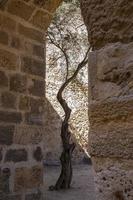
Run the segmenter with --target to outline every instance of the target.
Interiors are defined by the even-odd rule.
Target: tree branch
[[[63,83],[58,92],[57,97],[58,100],[61,105],[62,106],[65,113],[65,117],[64,122],[68,121],[69,117],[70,119],[71,110],[68,106],[66,102],[62,96],[62,94],[64,90],[72,80],[74,80],[81,68],[83,68],[88,62],[88,54],[91,48],[90,46],[86,53],[84,59],[79,63],[77,68],[71,77],[69,78]]]

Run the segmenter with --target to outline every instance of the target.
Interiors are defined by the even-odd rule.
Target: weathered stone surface
[[[30,98],[30,104],[29,102],[30,106],[30,111],[34,113],[43,113],[44,111],[44,104],[45,104],[44,100],[40,99],[38,99]]]
[[[18,127],[17,125],[14,136],[14,141],[12,141],[16,144],[22,144],[26,145],[31,144],[38,144],[42,141],[44,132],[45,131],[41,126],[41,128],[37,126],[38,127],[33,126],[35,127],[27,126],[23,126],[19,125]]]
[[[36,193],[28,194],[27,194],[25,198],[25,200],[41,200],[42,199],[42,195],[41,192]]]
[[[101,124],[105,125],[105,123],[108,123],[112,121],[117,123],[132,122],[133,118],[133,114],[132,110],[133,106],[133,99],[131,96],[130,98],[126,98],[114,99],[106,101],[101,102],[97,102],[90,104],[89,109],[89,119],[91,124],[97,126],[98,126]]]
[[[1,162],[3,157],[2,152],[3,154],[2,148],[0,148],[0,162]]]
[[[10,170],[9,168],[3,168],[5,169],[0,169],[0,193],[8,194],[10,191],[9,184]]]
[[[43,115],[40,113],[27,112],[26,114],[25,112],[25,123],[31,125],[43,125]]]
[[[2,199],[0,199],[1,200],[22,200],[22,196],[20,195],[9,195],[11,194],[2,196]]]
[[[6,152],[5,161],[6,162],[10,162],[11,161],[16,162],[27,161],[28,157],[27,151],[24,149],[10,149]]]
[[[29,80],[29,84],[28,82],[29,88],[28,86],[29,93],[33,95],[34,96],[43,97],[45,93],[45,82],[40,80],[33,79]]]
[[[54,13],[55,11],[61,3],[63,1],[61,0],[50,0],[48,1],[43,1],[43,5],[44,9],[45,9],[51,13]],[[37,1],[38,0],[36,0],[36,1]]]
[[[41,161],[43,159],[43,155],[42,152],[41,147],[38,147],[34,150],[33,155],[34,159],[37,161]]]
[[[22,63],[21,70],[24,72],[35,75],[43,77],[45,77],[45,63],[34,59],[32,59],[28,57],[24,57]]]
[[[1,94],[1,98],[2,106],[5,108],[16,108],[16,99],[17,99],[16,95],[13,94],[9,92],[4,92]]]
[[[108,99],[113,97],[118,98],[122,96],[131,95],[133,94],[133,81],[132,83],[133,77],[133,56],[132,58],[133,52],[133,43],[127,44],[115,43],[117,44],[111,44],[97,51],[90,53],[89,60],[89,73],[91,78],[90,81],[91,94],[91,98],[95,100],[101,100]]]
[[[6,5],[7,1],[1,1],[0,5],[0,9],[1,11],[5,11],[6,7]]]
[[[133,120],[133,107],[132,103],[133,87],[132,79],[133,81],[133,43],[132,45],[133,37],[133,6],[132,1],[116,0],[111,1],[87,0],[82,0],[81,3],[82,14],[88,30],[89,37],[89,41],[93,49],[100,49],[90,53],[89,62],[89,74],[90,86],[89,91],[91,91],[90,99],[91,103],[89,111],[90,126],[89,139],[91,145],[91,149],[93,157],[94,166],[97,172],[96,176],[97,200],[105,200],[120,199],[129,200],[133,199],[133,192],[132,188],[133,182],[132,178],[133,176],[133,169],[132,167],[133,163],[132,154],[133,150],[132,139],[133,141],[132,132],[133,128],[132,124]]]
[[[22,121],[22,117],[21,113],[17,112],[12,112],[4,111],[0,111],[0,122],[13,123],[20,123]]]
[[[58,7],[62,1],[63,0],[51,0],[47,1],[39,0],[34,0],[34,2],[33,0],[34,4],[40,7],[42,7],[46,10],[51,13],[54,13],[55,11]]]
[[[8,34],[6,32],[2,31],[0,31],[0,43],[7,45],[8,43]]]
[[[46,31],[52,19],[52,15],[45,11],[39,10],[37,10],[31,21],[31,24],[32,22],[34,26],[38,26],[37,27]]]
[[[6,30],[13,31],[13,32],[16,31],[16,21],[15,21],[9,17],[7,16],[2,16],[0,22],[0,24],[1,28]]]
[[[119,198],[117,197],[121,195],[117,195],[118,193],[122,195],[125,200],[132,200],[133,196],[133,192],[132,188],[133,182],[133,171],[131,170],[127,171],[119,169],[119,167],[118,167],[113,166],[108,169],[103,170],[97,174],[97,177],[95,177],[95,181],[97,185],[98,186],[96,191],[97,197],[98,200],[102,200],[117,199]]]
[[[44,47],[43,47],[39,45],[34,45],[33,48],[33,54],[44,59]]]
[[[133,137],[132,130],[133,132],[133,127],[129,127],[129,124],[126,128],[126,124],[124,126],[112,125],[114,124],[106,126],[98,128],[100,129],[95,128],[91,129],[89,135],[89,139],[91,142],[90,147],[90,151],[91,156],[103,157],[116,158],[133,159],[133,151],[132,147],[133,141]]]
[[[22,47],[26,54],[28,55],[32,55],[33,53],[33,45],[32,41],[28,42],[30,41],[27,40],[23,41],[23,43]]]
[[[29,97],[27,96],[20,96],[19,101],[19,109],[22,110],[28,111],[29,109]]]
[[[26,20],[28,20],[34,10],[34,6],[29,5],[23,2],[24,1],[17,0],[13,0],[9,2],[8,7],[8,12],[10,12],[12,14],[22,18]]]
[[[0,128],[0,145],[11,145],[13,142],[14,126],[5,126],[1,125]]]
[[[43,182],[43,168],[39,166],[35,166],[31,168],[25,168],[27,167],[21,168],[17,168],[15,172],[15,191],[20,191],[26,189],[36,188],[40,187]]]
[[[62,121],[60,117],[57,112],[53,109],[53,107],[49,101],[47,99],[45,102],[45,117],[46,119],[44,133],[45,133],[43,137],[44,137],[45,145],[43,147],[43,156],[46,161],[53,160],[58,160],[60,154],[62,149],[61,139],[60,135],[59,130],[61,130],[61,123]]]
[[[15,70],[18,66],[18,59],[16,55],[8,51],[0,49],[0,67],[5,68],[3,69]]]
[[[131,171],[132,169],[133,164],[133,160],[131,159],[119,158],[101,157],[96,156],[91,158],[93,158],[93,167],[94,167],[96,172],[99,172],[106,169],[110,169],[112,166],[116,166],[114,167],[119,168],[119,170]]]
[[[2,88],[3,87],[7,87],[8,85],[8,78],[5,73],[6,72],[0,71],[0,87]]]
[[[18,49],[20,48],[21,44],[20,45],[20,40],[17,36],[13,36],[11,39],[11,47]]]
[[[133,14],[132,9],[133,11],[133,6],[132,1],[124,0],[115,0],[111,1],[109,0],[105,1],[93,0],[82,0],[81,3],[81,8],[85,23],[88,29],[89,38],[90,44],[91,42],[92,47],[97,48],[104,46],[109,43],[114,43],[120,41],[124,43],[132,42],[133,34]]]
[[[27,82],[26,76],[18,74],[15,74],[11,76],[10,79],[10,89],[11,91],[20,92],[21,93],[26,92]]]
[[[19,25],[19,33],[28,38],[32,40],[35,40],[41,43],[45,42],[44,41],[44,40],[43,37],[44,39],[44,34],[43,33],[38,31],[38,30],[24,26],[23,25]]]

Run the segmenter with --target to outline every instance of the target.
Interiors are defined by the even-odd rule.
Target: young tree
[[[49,189],[52,190],[66,189],[70,188],[72,177],[72,164],[71,162],[72,154],[75,148],[75,143],[71,142],[71,133],[69,127],[69,121],[72,110],[65,99],[63,95],[64,91],[68,85],[70,83],[76,78],[79,72],[88,62],[88,55],[90,48],[88,50],[87,36],[86,38],[85,26],[83,26],[83,22],[80,17],[78,1],[68,2],[68,0],[66,4],[65,2],[59,10],[58,10],[52,23],[48,31],[48,42],[56,47],[57,51],[54,52],[54,56],[53,63],[60,59],[63,60],[63,65],[65,65],[66,72],[64,82],[61,86],[57,94],[57,98],[64,111],[65,115],[62,123],[61,130],[61,135],[63,151],[62,151],[60,159],[62,168],[61,173],[55,185],[56,186],[50,186]]]

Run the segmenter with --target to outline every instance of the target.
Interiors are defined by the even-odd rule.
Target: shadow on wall
[[[48,165],[52,165],[59,164],[59,159],[62,149],[62,145],[60,135],[61,126],[62,120],[58,113],[55,110],[49,101],[46,98],[46,104],[45,102],[46,110],[46,115],[44,139],[44,164]],[[73,154],[73,162],[76,163],[85,163],[90,164],[91,162],[89,157],[88,156],[81,147],[77,140],[76,139],[73,133],[72,134],[72,139],[76,144],[76,148]]]

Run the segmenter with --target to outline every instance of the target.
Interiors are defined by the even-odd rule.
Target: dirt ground
[[[95,200],[95,194],[93,177],[93,173],[92,166],[90,165],[76,165],[75,167],[74,165],[73,175],[72,188],[66,191],[65,190],[57,191],[48,191],[48,187],[56,182],[57,178],[58,177],[60,172],[60,168],[59,167],[55,167],[49,166],[51,167],[45,167],[45,180],[46,178],[45,187],[45,200]]]

